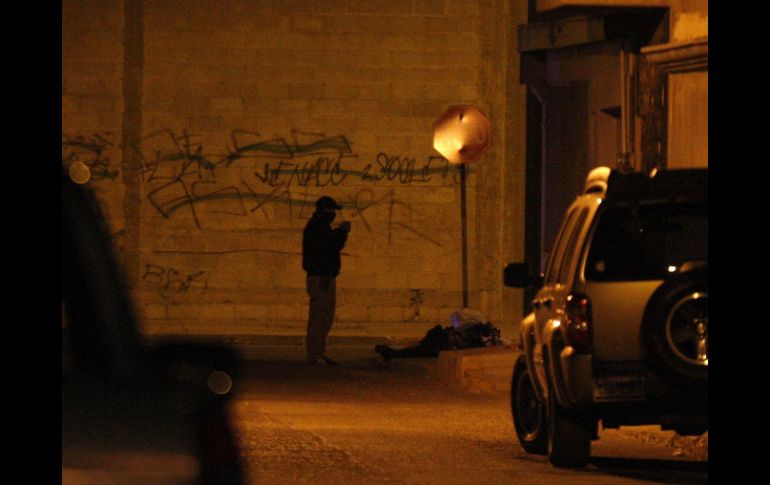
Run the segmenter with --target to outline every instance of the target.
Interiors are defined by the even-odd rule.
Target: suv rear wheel
[[[529,453],[545,455],[548,450],[547,436],[546,406],[538,399],[524,356],[519,356],[514,367],[511,386],[511,407],[514,425],[518,439],[523,448]]]
[[[643,336],[650,360],[659,371],[677,383],[688,385],[706,384],[708,376],[708,283],[707,268],[701,268],[676,275],[664,282],[653,294],[645,311],[642,327]]]

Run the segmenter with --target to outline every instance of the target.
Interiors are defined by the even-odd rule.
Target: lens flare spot
[[[90,181],[91,177],[91,173],[89,167],[82,162],[78,161],[73,163],[69,167],[69,175],[72,180],[76,183],[81,185],[86,183]]]
[[[209,390],[213,393],[219,395],[224,395],[230,392],[232,388],[232,380],[228,374],[222,371],[214,371],[209,376],[207,382]]]

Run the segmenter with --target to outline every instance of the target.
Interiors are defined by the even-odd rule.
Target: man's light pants
[[[313,362],[325,355],[326,338],[330,331],[334,320],[336,300],[336,281],[335,277],[313,276],[307,276],[306,286],[309,297],[309,312],[306,339],[307,360]]]

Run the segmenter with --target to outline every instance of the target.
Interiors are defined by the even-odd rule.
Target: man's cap
[[[315,206],[316,204],[316,209],[333,208],[338,210],[343,208],[336,201],[336,200],[331,197],[327,196],[322,196],[316,201]]]

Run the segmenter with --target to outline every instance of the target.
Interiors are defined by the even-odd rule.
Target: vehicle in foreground
[[[230,348],[186,342],[172,342],[150,345],[142,341],[128,296],[113,256],[108,233],[93,194],[63,174],[62,185],[62,483],[66,485],[102,484],[157,484],[240,485],[244,483],[240,457],[231,427],[227,405],[239,367],[237,357]]]

